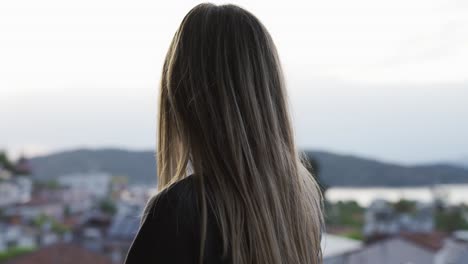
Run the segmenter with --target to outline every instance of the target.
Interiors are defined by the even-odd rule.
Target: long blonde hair
[[[296,147],[287,106],[287,97],[280,64],[275,46],[267,30],[255,16],[240,7],[229,5],[200,4],[193,8],[184,18],[172,41],[163,66],[160,95],[157,160],[158,164],[158,189],[162,190],[193,173],[200,178],[197,188],[202,197],[202,238],[200,252],[200,262],[203,258],[204,238],[206,234],[207,203],[212,207],[222,234],[224,254],[230,254],[233,263],[277,264],[282,263],[321,263],[322,198],[315,180],[307,169]]]

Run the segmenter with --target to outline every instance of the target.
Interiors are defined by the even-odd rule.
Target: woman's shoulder
[[[174,183],[161,191],[149,200],[145,210],[145,218],[152,218],[162,214],[169,215],[183,215],[186,217],[195,215],[197,213],[198,203],[196,192],[196,182],[195,175],[192,174]]]
[[[198,238],[198,215],[197,202],[194,193],[195,189],[194,179],[190,176],[173,184],[160,192],[151,199],[146,208],[142,223],[129,251],[125,263],[129,264],[164,263],[194,263],[192,259],[196,259]],[[185,253],[180,254],[181,251]]]

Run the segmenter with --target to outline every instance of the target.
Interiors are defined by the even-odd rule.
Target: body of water
[[[374,199],[382,199],[390,201],[397,201],[401,199],[413,200],[423,202],[430,202],[437,198],[442,199],[450,204],[459,204],[463,203],[468,204],[468,184],[461,184],[459,185],[446,185],[398,188],[392,187],[334,187],[327,190],[326,197],[330,202],[347,201],[355,201],[363,206],[368,206]]]

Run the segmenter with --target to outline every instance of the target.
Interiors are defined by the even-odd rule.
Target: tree
[[[463,211],[463,207],[455,207],[451,208],[448,208],[444,210],[440,210],[436,212],[435,216],[436,228],[441,231],[452,232],[458,230],[464,229],[468,229],[468,221],[464,218]]]
[[[102,212],[107,213],[111,215],[113,215],[116,213],[117,209],[116,205],[115,204],[112,200],[108,199],[102,199],[99,204],[99,208]]]
[[[4,151],[0,151],[0,166],[11,172],[14,172],[14,165],[9,159],[7,155]]]
[[[416,209],[416,202],[403,199],[400,200],[393,204],[394,210],[400,213],[411,213],[415,211]]]

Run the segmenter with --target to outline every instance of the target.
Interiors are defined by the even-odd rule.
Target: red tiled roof
[[[401,233],[400,235],[402,238],[407,240],[420,246],[433,251],[437,251],[441,249],[443,246],[444,239],[447,238],[447,234],[442,232],[432,232],[430,233]]]
[[[60,243],[45,247],[31,253],[23,255],[6,262],[5,264],[81,264],[85,263],[102,264],[112,264],[112,262],[109,258],[76,246],[76,245]]]
[[[66,217],[60,222],[64,225],[69,228],[74,228],[78,226],[80,222],[80,220],[75,216],[69,216],[71,217]]]

